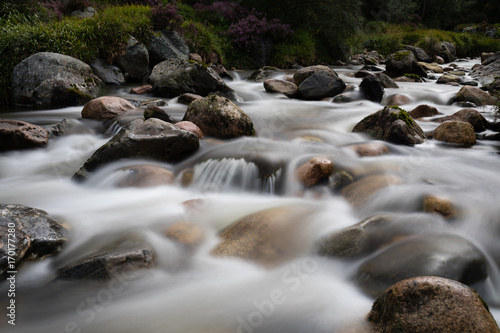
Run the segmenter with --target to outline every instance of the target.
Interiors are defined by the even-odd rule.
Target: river
[[[25,205],[45,210],[70,228],[67,244],[59,256],[24,265],[17,275],[17,325],[13,327],[0,320],[1,332],[104,332],[108,333],[209,332],[340,332],[365,318],[374,300],[362,292],[352,278],[360,264],[360,260],[344,261],[314,256],[312,250],[316,241],[323,236],[351,225],[377,213],[388,213],[403,216],[419,215],[417,207],[422,196],[430,193],[445,196],[458,205],[462,214],[446,230],[465,238],[481,249],[488,260],[489,279],[474,287],[489,304],[495,317],[500,320],[500,275],[492,255],[498,248],[500,234],[499,175],[500,160],[498,142],[480,140],[471,148],[460,148],[440,144],[431,139],[414,147],[387,144],[391,154],[360,158],[346,146],[371,140],[350,130],[363,117],[383,108],[381,104],[363,100],[340,104],[330,101],[302,101],[266,93],[262,84],[245,81],[248,72],[234,71],[235,80],[226,82],[244,99],[238,105],[252,118],[257,136],[223,141],[206,138],[201,140],[199,152],[177,165],[144,161],[122,161],[106,166],[85,183],[75,183],[71,177],[94,151],[108,140],[100,134],[76,134],[52,139],[45,149],[0,153],[0,203]],[[289,247],[297,246],[295,257],[278,267],[268,268],[233,258],[217,258],[209,254],[218,241],[216,234],[243,216],[270,208],[282,206],[311,208],[306,229]],[[104,283],[84,282],[53,282],[56,268],[63,262],[86,253],[96,239],[112,241],[120,233],[140,234],[154,247],[156,267]],[[403,179],[404,184],[383,189],[362,208],[353,208],[337,193],[324,189],[305,191],[292,175],[295,167],[314,156],[326,156],[336,164],[363,170],[389,170]],[[115,186],[123,167],[143,163],[162,165],[178,175],[186,168],[194,168],[192,184],[184,188],[179,175],[174,184],[147,188],[119,188]],[[462,108],[447,103],[461,87],[437,84],[431,79],[424,83],[399,83],[400,89],[386,89],[386,97],[399,92],[412,100],[402,107],[409,111],[421,103],[433,106],[447,116]],[[48,127],[64,118],[81,121],[81,106],[54,110],[3,110],[0,117],[23,120]],[[187,220],[203,228],[207,237],[196,251],[185,251],[160,232],[179,220]],[[359,87],[361,80],[350,76],[360,67],[340,67],[335,69],[345,82]],[[174,99],[167,100],[166,111],[178,121],[187,108]],[[108,88],[106,94],[130,98],[138,98],[128,94],[129,86]],[[439,123],[430,121],[417,121],[425,132],[432,131]],[[482,107],[478,109],[488,120],[493,120],[493,107]],[[182,202],[200,198],[201,205],[187,210]],[[469,68],[479,60],[468,60],[457,64]]]

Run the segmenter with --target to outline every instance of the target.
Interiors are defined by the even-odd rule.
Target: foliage
[[[295,64],[306,66],[317,64],[320,60],[319,59],[317,42],[312,35],[312,34],[305,30],[297,30],[292,37],[276,45],[272,51],[269,64],[281,68],[290,68]]]
[[[183,17],[178,13],[178,9],[176,4],[165,4],[160,3],[151,8],[152,21],[154,29],[158,30],[162,30],[168,28],[174,30],[179,30],[182,25],[184,21]]]
[[[197,53],[205,59],[210,53],[216,53],[221,58],[223,58],[224,52],[222,46],[228,42],[222,36],[216,33],[209,27],[199,22],[195,22],[187,19],[182,26],[184,32],[184,36],[191,52]]]

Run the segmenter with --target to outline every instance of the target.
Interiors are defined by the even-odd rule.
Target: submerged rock
[[[241,136],[253,136],[254,130],[252,120],[236,105],[228,99],[220,96],[213,95],[204,98],[198,99],[190,103],[182,121],[190,121],[198,126],[204,134],[221,138],[233,138]]]
[[[30,105],[40,107],[61,107],[78,105],[82,105],[94,98],[98,96],[102,82],[93,72],[90,66],[79,60],[62,54],[46,52],[39,52],[25,59],[14,68],[12,74],[12,99],[14,103],[25,105]]]
[[[390,152],[389,148],[385,145],[380,143],[371,142],[369,143],[356,144],[348,146],[348,148],[352,149],[359,157],[374,156],[378,156],[383,155],[391,153]]]
[[[219,257],[234,257],[255,262],[266,267],[273,267],[282,264],[303,252],[305,248],[309,246],[307,240],[300,238],[306,226],[307,218],[312,212],[309,208],[297,207],[284,207],[274,208],[255,213],[242,218],[231,225],[220,234],[221,241],[212,252],[213,255]]]
[[[173,183],[175,179],[174,174],[170,171],[163,167],[154,165],[135,165],[137,166],[126,167],[119,170],[121,174],[117,179],[115,185],[118,187],[135,187],[142,188],[166,185]]]
[[[433,136],[435,140],[442,141],[448,143],[468,146],[476,144],[476,138],[473,127],[470,123],[459,121],[450,120],[444,122],[435,129]]]
[[[60,252],[65,242],[65,228],[44,211],[22,205],[12,204],[8,205],[0,204],[0,278],[2,278],[7,271],[14,271],[27,260],[33,260],[42,259],[48,256],[52,256]],[[12,249],[13,241],[15,241],[16,248]],[[12,257],[15,261],[9,261],[8,257]],[[8,235],[14,235],[14,238]]]
[[[439,277],[427,276],[408,279],[394,285],[377,297],[368,316],[368,320],[374,333],[419,332],[436,332],[445,333],[468,332],[487,332],[496,333],[500,332],[497,323],[489,311],[488,307],[475,291],[463,284],[453,280]]]
[[[133,104],[123,98],[111,96],[101,96],[103,97],[96,98],[86,103],[81,112],[82,118],[88,119],[101,120],[107,120],[112,119],[125,113],[129,111],[136,110]]]
[[[357,281],[367,294],[376,296],[395,283],[408,278],[422,276],[437,276],[452,279],[469,285],[486,279],[488,275],[486,258],[476,246],[466,239],[456,235],[432,233],[434,234],[425,234],[404,239],[382,250],[362,263],[356,277]]]
[[[398,144],[411,145],[423,143],[425,140],[425,134],[418,124],[411,118],[405,110],[388,106],[381,110],[366,117],[353,127],[352,132],[360,132],[368,134],[373,138]]]
[[[423,208],[424,212],[429,213],[433,213],[438,214],[442,216],[447,219],[451,219],[457,216],[457,209],[452,201],[447,198],[442,197],[434,195],[426,195],[423,199]]]
[[[49,137],[49,133],[45,128],[22,121],[6,119],[0,119],[0,152],[4,151],[28,149],[43,147],[48,144]]]
[[[400,177],[392,175],[371,175],[363,178],[352,183],[345,187],[341,191],[341,195],[352,205],[357,208],[361,208],[374,194],[383,189],[387,187],[395,185],[399,185],[403,183],[403,181]]]
[[[333,170],[333,162],[325,158],[313,158],[306,163],[300,166],[295,172],[295,176],[300,182],[306,186],[312,186],[317,184],[323,180],[327,179],[332,174]]]
[[[196,151],[199,147],[199,138],[194,134],[177,128],[172,124],[166,122],[156,118],[151,118],[145,121],[139,120],[135,120],[117,134],[93,154],[79,171],[75,175],[75,180],[81,180],[86,178],[89,174],[105,164],[127,158],[132,159],[136,158],[149,159],[168,162],[176,162],[188,156]]]

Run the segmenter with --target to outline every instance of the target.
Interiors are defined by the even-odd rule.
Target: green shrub
[[[184,32],[184,36],[191,52],[197,53],[205,59],[209,54],[214,52],[222,59],[224,59],[224,54],[223,45],[229,42],[221,35],[216,33],[214,28],[212,26],[208,26],[201,23],[190,20],[185,20],[182,26]]]
[[[313,36],[305,30],[297,30],[292,37],[274,46],[270,59],[269,65],[281,68],[289,68],[294,64],[299,64],[305,66],[313,65],[318,61],[317,48],[316,42]]]

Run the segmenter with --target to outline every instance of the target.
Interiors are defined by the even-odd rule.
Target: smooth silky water
[[[489,260],[489,279],[475,287],[489,304],[496,319],[500,318],[500,274],[488,254],[499,250],[500,207],[498,203],[500,185],[498,143],[481,141],[471,148],[459,148],[442,145],[430,140],[414,147],[388,145],[392,154],[382,156],[359,158],[346,145],[370,141],[365,136],[349,132],[359,120],[384,106],[364,100],[335,105],[331,100],[312,102],[287,99],[281,95],[265,93],[262,83],[251,83],[242,79],[249,73],[233,72],[237,80],[227,82],[243,99],[238,104],[254,122],[256,136],[224,141],[206,138],[197,153],[177,165],[148,161],[122,161],[105,166],[83,185],[72,182],[71,177],[94,151],[109,139],[99,134],[78,134],[52,139],[45,149],[0,153],[0,203],[21,204],[45,210],[69,228],[68,243],[57,257],[25,264],[17,275],[17,326],[6,326],[4,318],[0,322],[1,332],[89,332],[94,333],[157,332],[339,332],[360,322],[370,310],[373,300],[364,294],[352,280],[360,261],[343,261],[314,256],[315,243],[323,236],[377,213],[389,213],[404,217],[427,218],[419,212],[422,195],[433,194],[449,197],[464,212],[451,226],[438,217],[427,217],[436,222],[435,232],[451,232],[465,237],[483,251]],[[297,248],[298,256],[278,267],[269,269],[234,258],[215,258],[209,254],[218,241],[216,234],[243,216],[270,208],[283,206],[300,207],[309,211],[306,227],[289,246]],[[120,276],[104,283],[90,282],[54,281],[57,268],[89,253],[122,234],[141,235],[155,248],[156,268]],[[380,170],[400,176],[406,182],[381,191],[360,209],[354,209],[339,195],[326,189],[304,190],[294,177],[293,169],[316,155],[330,158],[334,163],[357,171]],[[424,83],[398,83],[401,89],[386,89],[386,96],[397,93],[406,95],[412,102],[402,107],[409,111],[421,103],[436,106],[443,114],[451,114],[462,108],[447,103],[460,87],[435,84],[434,79]],[[178,175],[174,184],[149,188],[120,188],[116,186],[126,167],[145,163],[164,166]],[[49,127],[63,118],[80,120],[81,106],[55,110],[4,110],[0,117],[23,120]],[[202,227],[207,235],[203,243],[196,251],[188,251],[163,235],[165,229],[177,221],[188,221]],[[181,120],[186,107],[173,98],[166,109],[176,120]],[[359,86],[361,80],[347,76],[359,68],[337,68],[345,83]],[[127,87],[109,88],[106,94],[132,98]],[[182,170],[192,169],[194,179],[188,187],[182,186]],[[432,131],[439,123],[418,121],[425,132]],[[493,108],[479,108],[486,118],[493,120]],[[187,208],[182,202],[199,198]],[[458,63],[469,68],[477,61]],[[91,128],[98,128],[97,123],[86,123]],[[6,295],[4,283],[0,300]]]

